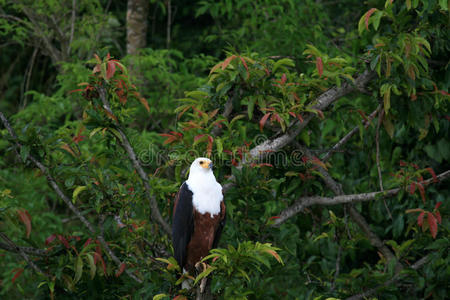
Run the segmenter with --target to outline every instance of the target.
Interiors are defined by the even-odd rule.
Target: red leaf
[[[418,188],[423,202],[425,203],[426,200],[425,195],[425,191],[423,185],[421,183],[417,183],[417,186]]]
[[[323,70],[323,62],[321,58],[319,57],[317,57],[316,60],[316,67],[320,78],[321,76],[322,78]]]
[[[273,116],[277,121],[277,122],[281,124],[282,122],[282,121],[280,117],[277,113],[274,113]]]
[[[45,245],[49,245],[51,243],[55,240],[56,236],[57,235],[53,234],[48,237],[47,238],[45,241]]]
[[[303,119],[301,115],[299,114],[297,114],[297,117],[302,124],[304,120]]]
[[[415,191],[416,187],[416,183],[414,182],[412,182],[410,186],[410,194],[413,195]]]
[[[442,202],[440,201],[437,203],[436,204],[434,209],[436,210],[440,209],[439,208],[442,204]]]
[[[194,141],[196,141],[200,139],[204,136],[205,136],[205,134],[201,134],[199,135],[198,135],[194,137]]]
[[[450,93],[447,92],[443,90],[438,91],[443,95],[448,96],[450,96]]]
[[[365,26],[368,31],[368,25],[370,24],[368,24],[370,16],[376,11],[378,10],[376,8],[372,8],[366,13],[365,18]]]
[[[441,224],[442,220],[441,221],[441,216],[439,211],[436,211],[434,214],[439,224]]]
[[[369,122],[365,114],[361,109],[357,109],[357,111],[364,120],[365,122]]]
[[[14,283],[17,278],[23,273],[24,269],[22,268],[17,268],[19,269],[15,269],[12,271],[16,271],[16,272],[12,279],[12,283]]]
[[[260,131],[263,131],[263,128],[268,118],[270,117],[271,113],[266,113],[261,119],[259,122],[260,127]]]
[[[423,221],[425,213],[423,210],[419,215],[417,220],[417,224],[421,227],[423,225]]]
[[[435,217],[432,213],[428,212],[427,214],[427,218],[431,234],[433,238],[435,238],[437,234],[437,221]]]
[[[144,104],[145,109],[146,107],[147,112],[151,112],[150,111],[149,105],[146,99],[142,97],[139,97],[139,101],[140,101],[143,106]]]
[[[434,170],[430,167],[425,169],[431,174],[433,178],[433,182],[437,183],[438,181],[437,177],[434,171]]]
[[[94,74],[101,71],[101,67],[100,64],[97,64],[93,69],[93,74]]]
[[[247,72],[247,80],[249,77],[250,76],[248,67],[243,57],[240,57],[240,59],[244,66]]]
[[[89,245],[92,241],[92,238],[88,238],[83,246],[83,248],[84,248]]]
[[[107,64],[106,79],[109,79],[113,77],[116,70],[116,64],[114,62],[110,61],[109,60]]]
[[[286,75],[287,74],[283,73],[281,79],[281,84],[284,85],[287,79]]]
[[[296,114],[293,112],[288,112],[289,114],[295,118],[296,118]]]
[[[86,89],[74,89],[76,90],[72,90],[68,92],[70,94],[76,92],[84,91]]]
[[[210,156],[211,156],[212,151],[213,143],[214,140],[212,136],[208,135],[207,153],[209,157]]]
[[[229,57],[225,59],[225,60],[222,64],[222,70],[224,70],[231,62],[231,61],[237,57],[236,55],[233,55]]]
[[[100,65],[101,61],[100,57],[96,54],[94,54],[94,55],[95,58]]]
[[[112,113],[105,109],[104,110],[108,117],[116,121],[116,122],[118,121],[117,117],[112,114]]]
[[[29,238],[32,228],[31,221],[31,217],[27,211],[28,210],[18,210],[19,217],[20,219],[24,224],[26,228],[26,234],[27,238]]]
[[[401,162],[400,160],[399,165],[403,167],[403,166],[407,166],[407,163],[402,161]]]
[[[322,111],[318,109],[315,109],[315,110],[321,119],[324,119],[324,115]]]
[[[68,242],[65,238],[65,237],[61,235],[57,235],[57,238],[62,242],[64,246],[68,249],[70,248],[70,246]]]
[[[96,265],[97,261],[100,261],[102,265],[103,270],[105,275],[107,274],[106,266],[105,262],[102,257],[101,254],[100,254],[96,252],[92,253],[94,254],[94,262]]]
[[[118,60],[110,60],[114,62],[114,63],[121,71],[123,74],[124,70],[122,66],[121,66]]]
[[[124,271],[126,267],[126,264],[123,262],[122,262],[119,267],[119,270],[116,272],[115,277],[119,277]]]
[[[174,298],[172,299],[174,300],[187,300],[187,297],[183,295],[178,295]]]

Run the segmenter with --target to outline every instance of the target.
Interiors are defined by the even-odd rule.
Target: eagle
[[[194,160],[190,167],[189,176],[187,180],[182,184],[179,191],[176,196],[173,213],[172,240],[174,252],[174,256],[182,270],[191,274],[195,274],[195,267],[198,262],[207,255],[211,249],[217,247],[225,222],[225,205],[223,199],[222,186],[217,182],[212,170],[213,164],[211,159],[201,157]]]

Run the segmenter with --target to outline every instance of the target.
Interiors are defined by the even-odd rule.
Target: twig
[[[32,54],[31,58],[25,72],[24,77],[24,81],[21,90],[21,99],[22,103],[21,106],[22,110],[27,104],[27,96],[25,95],[28,90],[29,90],[30,80],[35,62],[36,57],[38,52],[39,52],[39,48],[35,47]]]
[[[124,149],[127,153],[129,158],[132,162],[134,167],[142,181],[146,192],[145,195],[149,202],[151,209],[151,213],[152,219],[159,223],[161,225],[168,235],[171,235],[171,228],[169,224],[164,220],[161,214],[155,197],[151,195],[151,191],[148,180],[148,176],[143,169],[127,137],[123,131],[118,124],[116,124],[117,128],[116,129],[119,133],[121,137],[119,141]],[[98,87],[98,91],[104,107],[108,112],[112,114],[109,102],[107,98],[106,91],[104,87]]]
[[[382,122],[384,115],[384,109],[382,109],[379,115],[377,124],[375,140],[376,144],[376,163],[377,167],[380,190],[380,191],[384,191],[382,178],[380,160],[380,151],[379,140],[380,126]],[[386,202],[383,198],[384,205],[390,219],[393,220],[392,215]]]
[[[338,251],[335,266],[335,271],[334,278],[331,285],[331,290],[332,292],[335,288],[335,285],[338,277],[340,273],[340,263],[342,250],[342,246],[340,245],[339,244]]]
[[[41,274],[45,276],[45,277],[49,277],[49,275],[43,272],[28,256],[22,249],[23,248],[19,247],[2,232],[0,232],[0,236],[9,246],[10,247],[16,250],[31,267],[39,274]]]
[[[364,299],[369,296],[375,293],[379,290],[390,285],[395,282],[408,275],[408,273],[403,273],[397,272],[393,277],[382,284],[375,288],[373,288],[363,293],[352,296],[346,299],[347,300],[355,300]],[[417,270],[419,269],[429,261],[430,257],[430,255],[426,255],[414,263],[410,268],[413,270]]]
[[[337,143],[322,157],[321,161],[326,161],[330,158],[333,153],[339,151],[339,150],[352,136],[358,132],[359,132],[359,126],[356,126],[348,133]],[[381,106],[378,106],[376,110],[371,113],[368,117],[368,122],[364,121],[364,126],[367,128],[369,125],[371,120],[374,118],[381,108]]]
[[[72,202],[64,193],[60,188],[48,170],[49,169],[31,155],[28,154],[27,158],[34,163],[46,177],[47,181],[54,190],[58,196],[62,199],[69,208],[80,220],[84,224],[91,234],[96,235],[103,247],[106,251],[111,257],[114,262],[120,267],[122,263],[117,257],[111,249],[107,243],[102,235],[97,233],[93,226],[82,214],[78,208],[74,206]],[[17,136],[4,115],[0,111],[0,119],[12,138],[13,138],[16,154],[20,157],[17,151],[19,149],[23,146],[18,142]],[[136,277],[131,271],[125,270],[129,276],[139,283],[143,282],[140,278]]]
[[[171,0],[167,0],[167,18],[166,37],[166,48],[169,49],[170,49],[171,37],[171,33],[172,15],[172,11]]]
[[[68,57],[70,55],[71,45],[73,40],[75,27],[76,11],[76,0],[72,0],[72,5],[71,20],[71,24],[70,35],[67,49],[67,53]]]

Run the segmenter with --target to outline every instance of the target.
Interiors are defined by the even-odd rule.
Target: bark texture
[[[150,1],[146,0],[128,0],[127,13],[127,54],[136,54],[138,50],[146,46],[146,39],[148,24],[147,20],[148,20],[149,5]]]

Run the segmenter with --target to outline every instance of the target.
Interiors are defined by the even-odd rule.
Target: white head
[[[212,168],[213,165],[211,160],[207,158],[202,157],[195,159],[191,165],[188,180],[185,182],[193,193],[193,206],[201,213],[210,213],[212,217],[220,212],[220,203],[223,199],[222,188],[220,184],[216,180]]]
[[[191,178],[194,176],[198,176],[205,175],[214,176],[212,170],[213,164],[211,160],[207,158],[201,157],[199,157],[193,161],[190,167],[189,178]]]

